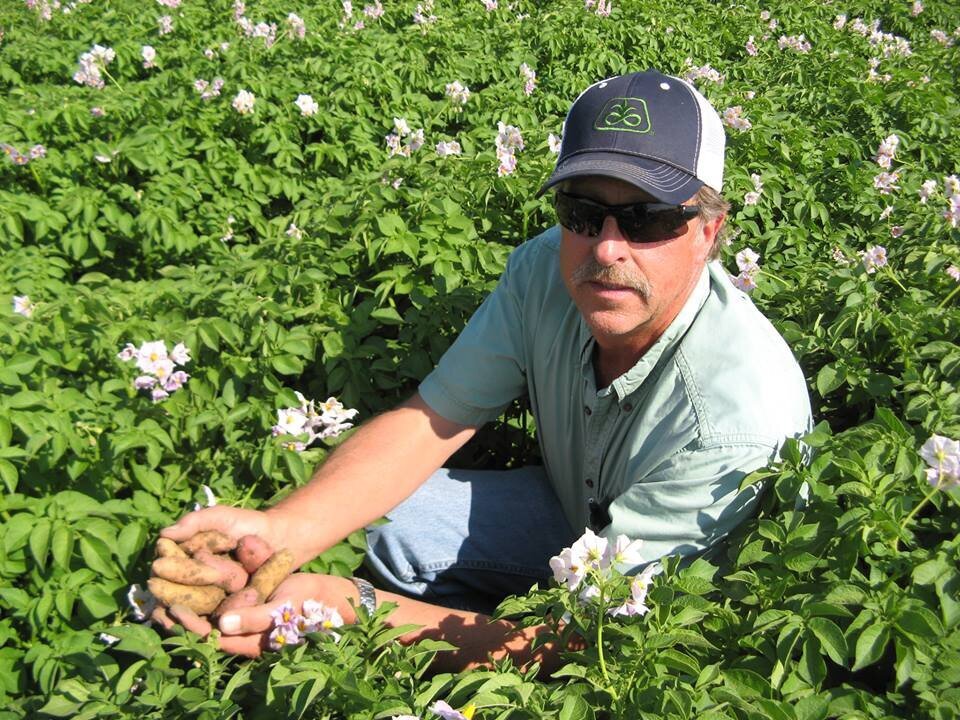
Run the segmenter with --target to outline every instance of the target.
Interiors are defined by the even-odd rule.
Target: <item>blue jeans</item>
[[[526,593],[534,584],[552,577],[548,559],[577,540],[541,467],[530,467],[507,471],[439,470],[405,501],[387,514],[388,523],[367,528],[367,566],[379,587],[444,606],[489,613],[506,595]]]

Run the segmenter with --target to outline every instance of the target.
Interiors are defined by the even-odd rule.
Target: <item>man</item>
[[[610,538],[622,533],[642,541],[646,562],[668,554],[694,555],[714,545],[752,510],[755,491],[737,492],[742,477],[774,459],[781,442],[810,428],[810,409],[803,375],[780,336],[714,262],[727,206],[720,196],[725,138],[718,114],[690,84],[651,71],[603,80],[584,91],[569,111],[557,167],[541,191],[553,188],[559,225],[514,250],[499,284],[410,401],[362,426],[324,465],[309,484],[265,512],[218,507],[192,513],[162,533],[180,542],[201,529],[219,529],[235,536],[258,534],[275,547],[289,547],[301,564],[386,513],[391,522],[368,530],[368,564],[381,589],[373,595],[364,582],[301,573],[284,582],[267,604],[233,612],[220,619],[221,645],[227,651],[256,655],[271,624],[269,610],[283,602],[313,598],[337,606],[348,622],[353,618],[347,599],[398,603],[390,622],[420,624],[424,629],[406,638],[442,637],[461,649],[439,659],[445,669],[464,668],[508,653],[520,664],[537,658],[549,669],[557,660],[556,647],[529,648],[539,629],[520,630],[505,621],[491,623],[484,614],[508,593],[520,593],[551,574],[547,562],[589,527]],[[536,421],[545,467],[486,473],[437,470],[482,426],[527,392]],[[189,628],[205,633],[211,626],[178,608],[172,614]]]

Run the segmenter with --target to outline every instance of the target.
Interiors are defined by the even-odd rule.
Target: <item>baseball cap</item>
[[[637,186],[661,202],[677,204],[687,200],[705,184],[720,193],[723,174],[725,137],[720,117],[704,96],[686,81],[651,70],[606,79],[591,85],[573,102],[565,122],[560,153],[553,173],[539,191],[538,196],[554,185],[571,178],[593,175],[613,177]]]

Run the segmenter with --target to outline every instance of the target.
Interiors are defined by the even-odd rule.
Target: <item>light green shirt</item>
[[[592,361],[595,341],[564,286],[559,267],[560,231],[555,227],[515,249],[497,286],[418,390],[427,404],[444,418],[476,427],[498,417],[512,400],[527,392],[535,418],[545,469],[574,531],[590,526],[590,504],[609,504],[609,525],[594,522],[594,530],[611,539],[620,534],[644,541],[642,554],[646,562],[668,554],[695,554],[714,544],[753,511],[757,490],[737,491],[744,475],[771,462],[785,438],[805,433],[813,424],[804,376],[783,339],[743,292],[735,289],[719,263],[709,263],[679,315],[636,365],[605,388],[597,389]]]

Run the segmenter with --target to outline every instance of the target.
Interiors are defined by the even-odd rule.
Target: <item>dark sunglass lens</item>
[[[559,223],[573,232],[579,234],[595,235],[599,234],[603,219],[602,214],[599,209],[582,202],[576,198],[571,197],[559,192],[556,196],[555,206]]]
[[[686,222],[681,212],[674,208],[649,211],[645,209],[641,211],[635,210],[629,213],[624,213],[625,217],[618,217],[618,223],[622,232],[634,242],[656,242],[672,238],[681,235]]]

